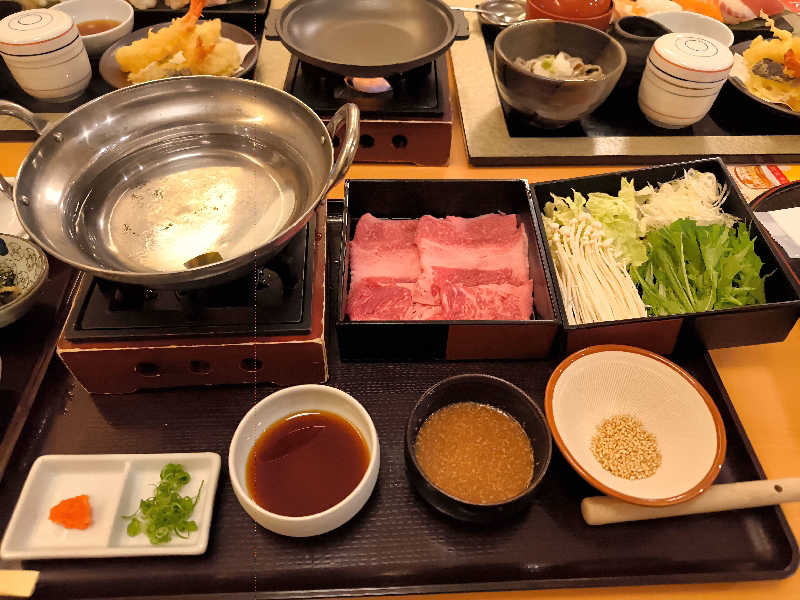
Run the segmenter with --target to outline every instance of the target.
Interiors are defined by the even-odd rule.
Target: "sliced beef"
[[[351,260],[351,283],[347,312],[352,320],[528,320],[532,313],[532,282],[529,278],[528,240],[524,229],[518,225],[516,215],[486,215],[471,219],[452,217],[440,219],[425,215],[419,221],[378,219],[367,213],[359,220],[354,238],[350,244]]]
[[[450,216],[440,219],[427,215],[420,218],[417,233],[418,243],[420,238],[434,240],[443,244],[458,246],[491,245],[497,241],[513,237],[518,231],[517,219],[516,215],[489,214],[473,218],[466,218]]]
[[[412,304],[406,315],[406,320],[440,320],[445,318],[443,315],[442,307],[412,302]]]
[[[410,248],[415,247],[419,221],[415,219],[379,219],[369,213],[365,213],[358,221],[353,241],[368,246],[373,246],[385,249]]]
[[[442,306],[430,306],[412,302],[411,295],[412,284],[391,282],[371,279],[365,279],[351,286],[348,298],[347,313],[352,320],[429,320],[442,319]]]
[[[387,283],[367,279],[352,284],[348,295],[347,312],[352,320],[405,320],[412,306],[411,291],[406,287],[391,282]]]
[[[435,219],[428,216],[421,218],[416,240],[420,251],[420,265],[422,270],[413,294],[413,301],[435,305],[440,303],[440,291],[442,282],[460,283],[466,286],[506,283],[520,285],[529,280],[528,247],[527,236],[523,228],[516,226],[516,215],[488,215],[475,219]],[[496,235],[491,235],[490,225],[495,227]],[[471,221],[477,222],[474,226]]]
[[[441,304],[441,289],[444,283],[457,283],[466,286],[475,286],[485,284],[520,284],[524,281],[517,279],[514,275],[511,268],[502,268],[493,270],[452,268],[448,267],[432,267],[429,273],[423,274],[412,291],[412,297],[415,302],[433,305]]]
[[[420,275],[419,254],[415,243],[418,220],[379,219],[368,213],[361,217],[356,227],[355,235],[350,244],[351,285],[369,277],[386,281],[415,282]]]
[[[501,284],[487,284],[470,287],[461,284],[445,283],[441,290],[441,302],[443,318],[455,320],[526,320],[530,318],[532,313],[532,281],[528,281],[521,285]]]

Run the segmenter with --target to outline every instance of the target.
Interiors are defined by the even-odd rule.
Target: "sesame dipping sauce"
[[[499,409],[474,402],[458,402],[441,408],[428,417],[419,430],[414,445],[414,452],[419,466],[426,478],[441,490],[460,500],[476,504],[492,504],[506,501],[522,493],[530,484],[533,474],[533,452],[530,440],[521,426],[514,418]]]

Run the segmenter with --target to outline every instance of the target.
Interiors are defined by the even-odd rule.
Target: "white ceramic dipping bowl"
[[[731,29],[723,23],[705,15],[687,11],[667,11],[649,14],[647,17],[663,25],[675,33],[693,33],[703,35],[715,39],[729,48],[734,42],[734,35]]]
[[[134,12],[130,3],[125,0],[67,0],[52,7],[72,16],[76,26],[87,21],[106,19],[120,21],[119,25],[106,31],[90,35],[80,35],[89,56],[94,57],[99,56],[110,46],[118,40],[132,32]]]
[[[340,526],[352,518],[364,505],[374,489],[380,465],[380,450],[377,432],[369,415],[362,405],[348,394],[333,387],[309,384],[282,389],[261,400],[243,417],[232,438],[228,458],[229,472],[234,492],[240,504],[252,519],[265,528],[282,535],[294,537],[307,537],[323,534]],[[366,472],[354,490],[339,503],[319,513],[301,517],[290,517],[270,512],[259,506],[250,496],[247,489],[245,470],[250,451],[260,435],[272,424],[289,415],[299,412],[321,410],[336,414],[351,423],[361,434],[367,445],[370,457]]]

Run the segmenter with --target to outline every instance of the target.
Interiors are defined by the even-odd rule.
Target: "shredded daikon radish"
[[[563,297],[569,324],[577,324],[645,317],[646,309],[632,280],[611,241],[606,238],[603,225],[586,212],[577,212],[567,219],[560,219],[561,224],[548,217],[544,217],[545,229],[555,265],[557,281]]]
[[[739,220],[732,215],[724,213],[721,208],[728,194],[727,186],[719,185],[713,173],[705,173],[690,169],[684,173],[683,177],[660,185],[657,189],[650,185],[636,192],[640,215],[639,228],[641,237],[652,230],[667,226],[680,219],[687,218],[696,221],[698,225],[708,225],[717,224],[730,226]]]

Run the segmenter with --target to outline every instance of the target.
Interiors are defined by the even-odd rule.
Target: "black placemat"
[[[590,114],[580,120],[558,129],[544,129],[533,124],[528,117],[501,101],[508,134],[512,138],[588,137],[592,138],[656,136],[667,138],[685,136],[728,136],[733,137],[763,135],[781,136],[800,133],[800,117],[787,115],[771,108],[744,94],[728,81],[706,116],[693,126],[677,129],[665,129],[650,123],[638,107],[638,85],[630,86],[617,85],[606,101]],[[490,63],[493,64],[494,32],[483,26],[484,38]]]

